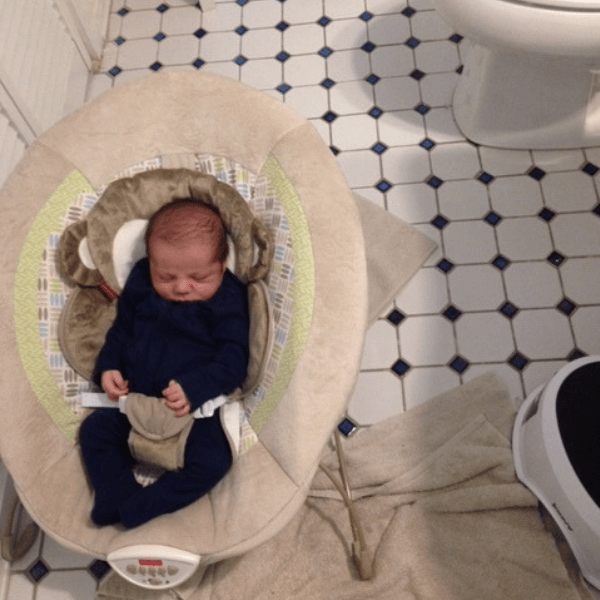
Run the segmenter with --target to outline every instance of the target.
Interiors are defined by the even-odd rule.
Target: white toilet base
[[[505,148],[524,149],[554,149],[577,148],[600,145],[600,76],[590,70],[564,60],[516,53],[495,48],[491,49],[473,43],[464,63],[464,69],[454,94],[453,105],[454,117],[461,131],[469,140],[482,145]]]

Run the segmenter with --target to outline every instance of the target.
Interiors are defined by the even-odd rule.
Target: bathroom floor
[[[509,151],[478,147],[468,142],[456,128],[449,105],[468,42],[440,19],[429,0],[217,0],[215,11],[202,12],[193,0],[113,0],[107,47],[101,69],[89,82],[89,99],[106,90],[160,70],[198,70],[218,73],[245,83],[283,101],[309,119],[335,154],[353,189],[424,232],[438,243],[437,251],[369,331],[357,387],[348,416],[360,426],[407,410],[488,370],[496,371],[518,401],[573,357],[600,353],[600,148],[563,151]],[[24,559],[13,565],[7,600],[90,600],[107,565],[66,551],[44,535]]]

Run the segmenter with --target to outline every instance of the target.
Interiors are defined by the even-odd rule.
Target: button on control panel
[[[157,545],[142,545],[122,548],[110,553],[107,558],[110,565],[125,579],[141,587],[152,589],[166,589],[174,587],[184,582],[195,572],[200,562],[200,556],[179,549]]]

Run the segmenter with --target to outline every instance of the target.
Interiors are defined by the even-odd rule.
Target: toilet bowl
[[[586,147],[600,145],[600,0],[431,0],[440,16],[470,42],[464,61],[464,68],[454,93],[452,108],[457,125],[469,140],[484,145],[507,148],[532,149],[553,149]]]

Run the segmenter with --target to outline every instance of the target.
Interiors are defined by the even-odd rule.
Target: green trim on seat
[[[47,362],[40,339],[37,300],[40,261],[50,235],[58,235],[62,233],[61,218],[77,197],[83,193],[94,193],[93,187],[79,171],[74,171],[67,176],[50,197],[48,201],[38,214],[28,234],[21,252],[16,274],[15,289],[15,324],[19,353],[30,384],[37,398],[58,427],[70,441],[75,441],[79,423],[65,401],[53,377]]]
[[[278,199],[283,206],[288,221],[294,254],[295,277],[292,284],[293,314],[290,332],[283,353],[278,371],[265,397],[258,405],[251,419],[251,424],[257,435],[270,418],[287,389],[298,362],[305,348],[313,318],[315,289],[315,264],[309,227],[297,192],[276,158],[270,156],[265,162],[262,171],[266,176]]]

